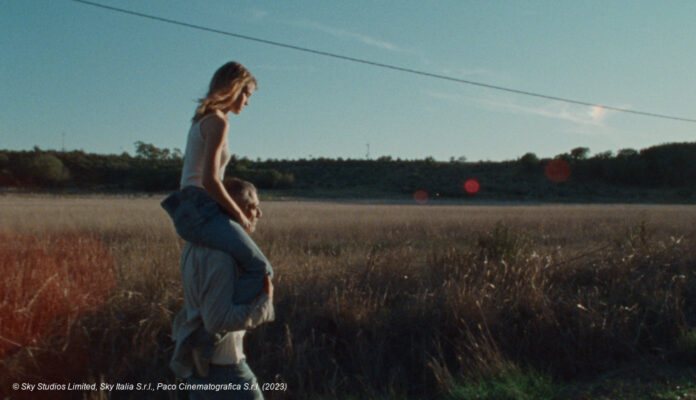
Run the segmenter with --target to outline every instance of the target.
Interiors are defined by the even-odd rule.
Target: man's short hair
[[[234,177],[224,178],[223,184],[228,193],[237,201],[243,205],[247,205],[251,203],[252,199],[253,193],[257,193],[256,187],[250,182]]]

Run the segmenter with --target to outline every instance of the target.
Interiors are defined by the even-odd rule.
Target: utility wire
[[[85,5],[97,7],[113,11],[185,27],[265,44],[337,59],[398,71],[475,86],[522,95],[546,99],[561,102],[592,107],[599,107],[608,110],[645,116],[687,122],[696,123],[696,119],[668,115],[659,113],[635,110],[593,103],[549,95],[479,82],[423,71],[342,55],[259,38],[193,24],[129,10],[105,5],[85,0],[71,0]]]

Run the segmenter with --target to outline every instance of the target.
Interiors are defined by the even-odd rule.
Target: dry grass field
[[[289,390],[264,393],[268,399],[323,398],[484,399],[629,398],[685,398],[694,393],[696,357],[696,206],[551,205],[501,206],[380,205],[282,201],[261,203],[264,213],[255,238],[275,267],[276,321],[249,334],[245,345],[250,364],[261,382],[286,382]],[[38,393],[11,389],[13,383],[177,383],[167,366],[172,349],[170,322],[183,303],[178,260],[183,246],[158,203],[162,197],[3,195],[0,204],[0,398],[169,399],[186,398],[179,391],[46,391]]]

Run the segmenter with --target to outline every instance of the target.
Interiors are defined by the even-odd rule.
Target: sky
[[[580,146],[590,148],[590,154],[696,140],[696,124],[648,117],[536,98],[325,57],[127,15],[67,0],[0,0],[0,49],[0,148],[15,150],[43,149],[74,150],[106,154],[134,153],[136,140],[182,151],[197,99],[203,96],[214,71],[229,60],[240,61],[256,76],[260,86],[241,115],[230,115],[229,145],[232,153],[253,159],[344,158],[358,159],[385,156],[408,159],[465,157],[469,161],[509,161],[532,151],[540,157],[552,157]],[[455,78],[593,103],[696,119],[696,1],[662,1],[624,0],[549,1],[385,0],[324,1],[206,0],[196,1],[150,0],[93,0],[101,4],[234,33]]]

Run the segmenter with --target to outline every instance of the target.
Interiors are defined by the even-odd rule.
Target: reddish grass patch
[[[80,314],[98,307],[106,298],[114,287],[113,259],[99,240],[85,235],[73,234],[62,234],[42,237],[15,235],[0,235],[0,339],[0,357],[15,348],[36,344],[42,338],[48,338],[68,332],[71,324]]]

